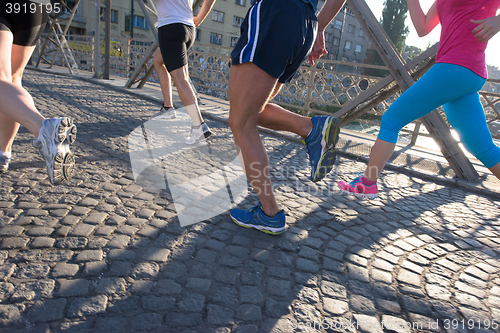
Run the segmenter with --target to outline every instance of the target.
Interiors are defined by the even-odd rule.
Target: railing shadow
[[[498,257],[500,204],[485,197],[471,195],[465,191],[391,173],[383,173],[379,201],[357,201],[334,192],[335,180],[352,178],[352,171],[363,170],[363,164],[339,158],[337,169],[325,180],[315,185],[307,180],[308,169],[306,153],[299,144],[265,136],[275,149],[271,159],[278,200],[287,212],[289,228],[285,234],[276,237],[235,226],[227,212],[186,228],[180,227],[170,191],[151,188],[151,183],[134,182],[128,162],[117,157],[128,153],[124,146],[109,145],[113,137],[123,140],[157,109],[145,102],[144,118],[130,116],[124,120],[113,109],[115,100],[93,100],[86,106],[103,118],[99,128],[79,137],[81,155],[97,154],[101,159],[81,163],[82,172],[67,184],[56,187],[49,186],[42,170],[15,170],[13,175],[1,177],[3,205],[1,250],[2,266],[1,323],[6,332],[119,332],[138,331],[165,332],[293,332],[380,331],[377,326],[416,324],[409,331],[434,331],[433,323],[438,320],[438,330],[444,331],[446,323],[475,321],[474,331],[497,318],[499,261]],[[63,108],[73,108],[75,104],[62,94],[50,96]],[[94,134],[108,131],[116,134],[92,145]],[[80,120],[90,117],[88,110],[81,106],[72,110]],[[257,198],[251,193],[239,207],[254,205]],[[284,161],[295,168],[284,169]]]

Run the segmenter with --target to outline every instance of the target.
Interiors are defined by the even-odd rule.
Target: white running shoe
[[[154,117],[159,117],[163,119],[169,119],[176,118],[176,112],[174,108],[173,107],[169,107],[167,110],[162,104],[160,111],[155,114],[154,113]]]
[[[5,156],[2,154],[0,154],[0,173],[5,172],[8,170],[9,165],[11,158],[9,158]]]
[[[70,118],[62,117],[52,118],[44,119],[40,133],[39,138],[32,141],[33,146],[39,149],[40,155],[45,159],[50,181],[53,185],[61,183],[69,179],[75,173],[75,162],[73,154],[70,152],[69,145],[75,141],[77,131],[76,126]]]
[[[190,136],[186,138],[185,143],[191,145],[204,139],[209,137],[212,134],[208,126],[204,122],[197,126],[198,127],[193,126],[191,127],[191,131]]]

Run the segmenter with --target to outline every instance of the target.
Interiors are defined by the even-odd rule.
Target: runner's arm
[[[429,11],[425,15],[422,9],[419,0],[407,0],[408,7],[410,14],[411,19],[414,26],[420,38],[428,34],[438,25],[439,21],[436,2],[430,7]]]
[[[193,19],[196,27],[198,27],[204,20],[209,13],[213,6],[215,2],[215,0],[205,0],[198,14]]]

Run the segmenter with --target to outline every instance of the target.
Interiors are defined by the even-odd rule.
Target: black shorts
[[[13,32],[13,44],[23,46],[34,46],[39,38],[47,22],[49,16],[48,11],[52,7],[49,2],[34,2],[26,0],[0,0],[0,30]]]
[[[241,36],[231,54],[232,64],[240,64],[250,61],[270,75],[276,78],[282,83],[290,81],[297,70],[309,54],[316,37],[317,27],[317,19],[312,6],[300,0],[262,0],[256,2],[249,10],[241,26]]]
[[[159,45],[163,60],[168,72],[170,72],[180,68],[188,64],[188,57],[187,50],[193,45],[195,34],[195,27],[186,25],[181,23],[175,23],[159,27],[158,30]]]

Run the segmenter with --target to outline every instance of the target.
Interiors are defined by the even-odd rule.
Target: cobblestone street
[[[383,172],[379,185],[379,198],[371,201],[340,195],[336,188],[338,180],[350,180],[367,165],[344,156],[338,156],[335,169],[322,181],[313,184],[308,178],[310,169],[305,147],[296,141],[266,133],[261,134],[270,154],[271,172],[279,204],[287,213],[287,231],[278,237],[239,227],[232,221],[227,211],[186,227],[181,226],[171,190],[142,174],[135,179],[129,152],[129,136],[149,120],[159,109],[159,103],[85,80],[27,69],[24,83],[44,117],[68,116],[78,125],[77,141],[71,146],[77,161],[77,173],[70,181],[58,186],[49,185],[44,162],[30,143],[32,136],[23,126],[13,146],[13,159],[9,172],[0,175],[0,332],[92,332],[117,333],[142,331],[167,333],[412,332],[500,332],[500,198],[391,171]],[[219,149],[222,163],[235,157],[231,132],[226,122],[205,118],[214,133],[209,139],[210,154]],[[173,162],[188,179],[209,174],[206,158],[195,148]],[[250,190],[239,207],[252,207],[258,200]]]

